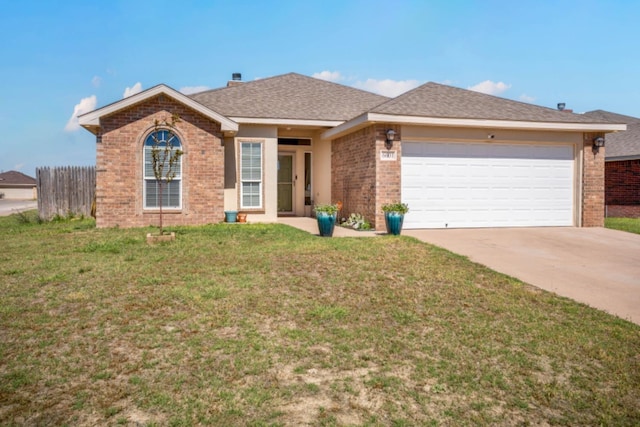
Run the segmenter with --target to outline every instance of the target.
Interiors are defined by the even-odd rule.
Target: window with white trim
[[[153,169],[152,152],[153,147],[157,138],[158,144],[158,148],[163,149],[170,144],[172,153],[181,149],[181,144],[179,138],[174,134],[167,130],[161,130],[150,134],[145,140],[144,149],[144,192],[143,196],[145,209],[152,209],[160,207],[160,186],[162,189],[162,207],[172,209],[181,209],[181,183],[182,157],[179,158],[173,168],[176,174],[174,178],[169,182],[164,181],[161,186],[155,177]],[[165,164],[166,169],[169,164]]]
[[[262,143],[256,142],[240,142],[240,176],[241,192],[240,196],[241,202],[241,208],[262,208]]]

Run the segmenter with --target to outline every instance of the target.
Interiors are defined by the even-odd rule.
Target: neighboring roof
[[[183,94],[165,85],[161,84],[113,103],[79,116],[79,124],[94,133],[100,124],[100,118],[145,101],[160,94],[163,94],[187,106],[209,118],[221,124],[221,131],[231,131],[236,132],[238,129],[238,124],[221,114],[195,101]]]
[[[201,92],[189,96],[195,100],[239,122],[248,122],[246,118],[283,119],[342,122],[351,119],[376,106],[389,100],[390,98],[350,87],[294,73],[241,83],[228,87]],[[335,126],[340,123],[331,123]]]
[[[618,114],[602,110],[595,110],[583,114],[587,117],[602,120],[606,120],[610,122],[627,123],[627,130],[620,132],[606,135],[606,147],[605,152],[606,160],[620,160],[640,158],[640,118]]]
[[[36,186],[36,180],[29,176],[17,171],[10,171],[6,172],[0,173],[0,186],[5,187],[10,186],[31,187]]]

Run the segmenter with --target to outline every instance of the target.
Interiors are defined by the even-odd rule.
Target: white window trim
[[[239,186],[239,203],[240,209],[247,210],[264,210],[264,199],[263,195],[264,189],[264,140],[239,139],[238,142],[239,166],[238,170],[239,180],[238,178]],[[260,147],[260,180],[242,180],[242,150],[243,144],[258,144]],[[259,185],[259,206],[248,206],[244,205],[244,197],[243,184],[246,182],[257,182]]]
[[[147,181],[157,181],[155,176],[147,177],[146,172],[146,160],[147,148],[146,143],[147,139],[153,132],[153,131],[145,135],[143,139],[142,171],[143,177],[143,187],[142,191],[143,201],[143,210],[148,211],[158,211],[161,206],[147,206]],[[177,207],[162,206],[163,211],[178,211],[182,210],[183,188],[183,175],[182,173],[184,165],[183,161],[184,159],[184,155],[180,157],[180,172],[173,180],[173,182],[178,181],[179,185],[179,203]],[[173,130],[174,135],[180,143],[180,149],[183,149],[182,138]],[[166,129],[158,129],[161,131]]]

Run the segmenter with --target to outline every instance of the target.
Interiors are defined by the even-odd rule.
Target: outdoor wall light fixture
[[[385,146],[388,151],[392,148],[396,133],[393,129],[388,129],[386,132],[386,137]]]
[[[593,139],[593,144],[592,149],[594,153],[598,153],[598,152],[600,148],[605,146],[605,138],[603,137],[597,137]]]

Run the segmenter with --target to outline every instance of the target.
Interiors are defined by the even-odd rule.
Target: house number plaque
[[[397,159],[397,151],[385,150],[381,150],[380,153],[380,160],[383,161],[396,161]]]

